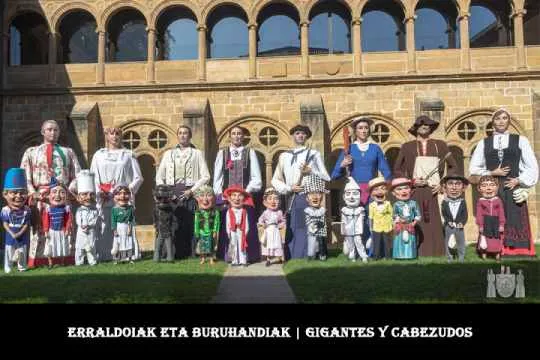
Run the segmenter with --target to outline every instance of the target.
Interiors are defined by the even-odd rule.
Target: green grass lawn
[[[287,279],[299,303],[487,303],[526,303],[531,302],[540,303],[540,259],[503,259],[501,264],[510,266],[512,273],[516,274],[518,269],[522,269],[525,276],[525,299],[503,298],[487,299],[487,270],[491,268],[496,274],[500,273],[500,265],[493,260],[481,260],[476,254],[473,247],[468,247],[465,262],[448,264],[444,257],[429,257],[416,260],[382,260],[365,264],[360,262],[352,263],[342,254],[340,249],[333,249],[330,253],[331,257],[325,262],[318,261],[296,260],[289,261],[284,267]],[[540,246],[537,245],[537,253],[540,253]]]
[[[222,261],[212,266],[208,264],[199,265],[198,259],[181,260],[174,263],[157,263],[146,257],[134,264],[122,264],[102,263],[93,267],[83,266],[56,267],[50,271],[46,268],[32,269],[22,273],[15,271],[9,274],[0,274],[0,303],[208,303],[216,293],[226,267]]]

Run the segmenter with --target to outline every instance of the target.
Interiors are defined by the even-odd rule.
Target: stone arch
[[[414,10],[410,11],[408,1],[404,0],[390,0],[393,1],[401,9],[405,18],[414,15]],[[360,0],[360,1],[357,7],[358,9],[358,15],[361,16],[365,7],[369,2],[371,0]]]
[[[148,15],[148,10],[146,6],[139,2],[135,1],[120,0],[113,3],[104,10],[99,18],[98,25],[98,31],[106,31],[108,23],[113,16],[119,11],[125,9],[133,9],[137,10],[142,14],[145,20],[148,27],[150,23]]]
[[[246,115],[234,120],[225,126],[218,134],[217,139],[218,145],[222,144],[228,135],[229,131],[236,126],[247,128],[249,130],[245,125],[249,123],[265,124],[261,128],[268,126],[275,128],[278,132],[278,134],[283,135],[288,139],[289,135],[288,130],[278,123],[278,121],[272,118],[262,115]],[[284,147],[283,142],[278,141],[275,145],[270,148],[272,152],[280,147]],[[261,143],[258,149],[266,151],[269,149],[263,148]],[[258,127],[254,127],[255,129],[260,130]],[[286,145],[290,141],[285,141]],[[249,146],[252,146],[251,141]]]
[[[208,17],[213,11],[215,9],[219,6],[224,5],[230,5],[235,6],[241,8],[244,12],[248,21],[248,23],[251,22],[250,17],[249,7],[245,3],[244,1],[217,0],[212,0],[205,6],[201,12],[200,20],[202,24],[206,25],[207,23]]]
[[[315,8],[315,6],[322,0],[309,0],[302,9],[300,14],[300,18],[301,22],[309,21],[311,11]],[[338,0],[338,2],[346,7],[349,11],[352,19],[359,16],[357,12],[357,8],[354,4],[352,0]]]
[[[218,148],[225,147],[229,132],[234,126],[239,126],[250,131],[251,137],[248,146],[260,154],[264,163],[260,163],[261,171],[263,178],[263,184],[268,187],[277,163],[275,155],[289,149],[291,144],[290,136],[288,130],[278,123],[275,119],[261,115],[247,115],[232,121],[225,126],[219,133],[217,137]],[[260,132],[267,127],[274,129],[277,133],[278,141],[274,144],[269,146],[262,143],[260,139]]]
[[[85,11],[92,15],[98,26],[99,27],[97,10],[92,6],[80,1],[76,1],[65,4],[56,10],[53,14],[50,21],[51,27],[55,32],[59,33],[59,27],[64,17],[75,11]]]
[[[188,0],[167,0],[160,3],[155,7],[151,13],[149,25],[150,28],[156,28],[159,17],[166,11],[173,7],[178,6],[184,7],[190,10],[194,14],[196,19],[198,23],[201,23],[201,16],[200,9],[198,5],[192,1]]]
[[[460,124],[470,118],[477,116],[486,116],[491,117],[494,112],[498,110],[498,108],[483,108],[465,112],[459,115],[445,127],[445,134],[448,138],[456,127]],[[526,135],[526,131],[513,116],[511,116],[510,127],[517,133],[521,135]],[[483,126],[487,126],[489,122],[479,125]]]
[[[8,10],[6,18],[4,25],[3,33],[7,34],[13,21],[17,16],[22,15],[26,13],[35,13],[41,16],[47,25],[49,31],[51,31],[51,24],[48,18],[42,8],[38,5],[31,3],[33,4],[22,4],[18,5],[10,11]]]
[[[303,13],[302,8],[297,5],[294,1],[288,0],[259,0],[253,4],[249,13],[249,17],[250,23],[256,23],[258,17],[260,12],[268,5],[272,3],[283,3],[289,5],[296,10],[301,23],[307,19],[301,17]]]
[[[404,141],[408,139],[408,132],[395,120],[387,116],[377,113],[357,113],[339,122],[333,129],[330,136],[330,142],[332,150],[338,149],[344,145],[341,138],[341,132],[345,126],[349,126],[352,120],[362,117],[370,117],[374,122],[374,126],[378,123],[382,123],[388,126],[390,133],[398,133],[390,136],[388,141],[383,144],[379,144],[384,151],[393,146],[400,146]],[[352,130],[350,135],[353,135]]]
[[[140,137],[140,145],[132,151],[138,156],[144,154],[153,156],[158,164],[164,152],[174,146],[176,142],[176,133],[174,129],[160,122],[148,119],[133,119],[117,126],[125,133],[128,131],[134,131],[138,133]],[[167,135],[167,144],[162,148],[157,149],[152,147],[149,142],[149,135],[154,130],[160,130]]]
[[[461,12],[461,8],[460,1],[458,0],[450,0],[455,6],[458,14],[462,13]],[[418,5],[422,0],[413,0],[412,9],[415,11]]]

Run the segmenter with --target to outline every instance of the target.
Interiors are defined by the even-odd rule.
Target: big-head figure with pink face
[[[421,218],[418,205],[415,200],[411,200],[412,190],[412,181],[406,178],[397,178],[392,181],[391,187],[394,196],[397,200],[394,204],[393,211],[394,227],[395,233],[392,252],[394,259],[413,259],[417,257],[417,248],[416,225]]]

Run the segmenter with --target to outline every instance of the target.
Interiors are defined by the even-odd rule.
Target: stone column
[[[301,45],[302,67],[302,76],[306,77],[310,77],[309,68],[309,22],[305,21],[300,24],[301,34]]]
[[[102,30],[98,30],[98,61],[96,75],[96,83],[99,85],[105,85],[105,50],[106,44],[105,37],[106,33]]]
[[[148,50],[147,59],[147,83],[155,83],[155,52],[156,34],[156,30],[151,28],[147,28],[148,35],[148,39],[147,52]]]
[[[57,37],[55,32],[49,32],[48,37],[49,35],[48,42],[48,84],[53,86],[56,82],[56,72],[57,50]]]
[[[207,28],[204,24],[200,24],[197,28],[198,32],[198,58],[199,62],[198,75],[198,80],[202,81],[206,81],[206,63],[207,51],[206,53],[207,45],[207,40],[206,36]]]
[[[204,152],[205,158],[210,171],[212,172],[216,154],[217,152],[217,135],[215,131],[214,125],[212,122],[208,99],[204,98],[205,99],[188,99],[184,102],[183,115],[183,124],[189,126],[192,130],[192,143],[199,149]]]
[[[516,48],[517,54],[517,65],[518,69],[523,70],[527,69],[525,49],[524,41],[524,37],[523,18],[526,13],[526,10],[522,9],[517,11],[513,14],[514,28],[514,43]]]
[[[257,79],[257,23],[252,23],[248,25],[249,37],[249,79]]]
[[[414,22],[416,18],[416,14],[405,19],[406,28],[406,32],[407,42],[406,42],[408,57],[408,62],[407,73],[416,73],[416,56],[415,43]]]
[[[99,145],[97,139],[99,138],[98,129],[99,115],[97,103],[85,103],[83,104],[76,104],[69,115],[73,128],[73,132],[75,133],[75,137],[70,137],[70,145],[75,151],[83,168],[88,168],[89,164],[91,164],[91,159],[93,155],[97,150]]]
[[[362,64],[362,57],[361,34],[361,26],[362,18],[354,18],[352,22],[353,56],[353,63],[354,75],[360,75],[363,73]]]
[[[461,70],[465,72],[471,71],[470,48],[469,19],[470,15],[469,13],[465,13],[458,18],[460,30],[461,55]]]

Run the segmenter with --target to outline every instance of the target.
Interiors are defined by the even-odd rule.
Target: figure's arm
[[[538,162],[534,153],[531,147],[529,140],[523,136],[519,136],[519,146],[521,150],[521,156],[519,164],[519,174],[518,179],[521,185],[525,187],[531,187],[537,184],[539,173]]]
[[[113,207],[111,211],[111,230],[115,233],[117,228],[118,216],[118,211],[116,207]]]
[[[499,232],[502,233],[504,232],[505,225],[506,223],[506,219],[504,209],[504,205],[501,199],[499,198],[498,197],[499,209]]]
[[[323,161],[321,155],[317,150],[314,154],[313,162],[311,163],[315,165],[316,166],[312,166],[312,173],[320,178],[325,181],[329,181],[331,180]]]
[[[216,209],[214,211],[214,226],[213,230],[212,230],[214,234],[219,234],[220,230],[221,220],[220,211]]]
[[[246,191],[250,193],[257,192],[261,190],[262,186],[262,180],[260,167],[258,159],[254,150],[250,149],[249,153],[250,159],[250,181],[246,187]]]
[[[25,171],[27,182],[27,186],[30,197],[31,196],[38,191],[34,188],[33,183],[33,166],[31,158],[35,148],[29,148],[24,152],[20,167],[24,169]]]
[[[47,207],[43,212],[42,210],[42,229],[44,233],[45,234],[47,235],[49,231],[50,227],[49,210]]]
[[[193,233],[195,238],[200,238],[200,230],[201,232],[200,225],[200,213],[197,209],[197,211],[195,211],[194,222],[194,231]]]
[[[131,153],[131,164],[133,172],[133,178],[132,182],[128,186],[131,191],[132,195],[133,199],[134,198],[142,184],[144,180],[138,161],[135,156]]]
[[[393,173],[394,177],[406,177],[408,176],[407,171],[404,167],[405,163],[405,155],[404,153],[403,146],[401,146],[398,155],[394,164]]]
[[[450,172],[454,172],[458,168],[457,163],[453,155],[450,155],[446,160],[447,169],[447,173]],[[450,151],[447,145],[444,141],[440,141],[441,145],[443,149],[443,153],[442,156],[444,156]]]
[[[203,154],[201,150],[200,152],[199,150],[198,157],[199,179],[198,179],[190,190],[193,194],[200,186],[207,184],[210,180],[210,174]]]
[[[373,231],[373,220],[374,214],[376,210],[376,205],[374,201],[368,205],[368,224],[370,231]],[[371,205],[374,204],[375,204],[375,205]]]
[[[283,157],[281,154],[278,161],[278,164],[275,171],[271,182],[274,188],[281,194],[285,195],[291,192],[292,192],[292,187],[286,184],[285,178],[284,176]]]
[[[377,161],[378,167],[377,165],[378,170],[382,173],[385,180],[387,181],[391,179],[392,175],[390,167],[384,154],[381,148],[377,144]]]
[[[340,166],[342,161],[343,161],[344,157],[344,152],[345,151],[341,150],[338,157],[333,170],[331,174],[331,178],[332,180],[336,180],[344,176],[345,174],[345,168]]]
[[[468,208],[467,203],[464,198],[462,202],[463,207],[464,219],[465,219],[462,224],[464,227],[468,220]]]
[[[490,175],[490,171],[487,169],[484,154],[484,144],[485,140],[481,140],[477,145],[473,153],[470,161],[469,170],[470,175],[480,175],[478,176]]]
[[[166,174],[167,162],[169,161],[170,153],[171,155],[171,150],[169,150],[164,153],[157,170],[156,172],[156,176],[155,181],[156,181],[156,185],[161,185],[166,183]],[[169,184],[172,185],[174,184]]]
[[[214,172],[213,189],[216,196],[222,194],[223,190],[223,157],[224,157],[223,153],[224,149],[220,149],[217,154],[216,159],[214,165]]]
[[[413,200],[413,207],[412,205],[413,212],[415,215],[413,222],[414,226],[415,225],[420,221],[421,221],[421,213],[417,202]]]
[[[81,169],[78,159],[73,149],[69,148],[68,148],[69,170],[69,175],[70,182],[68,187],[69,191],[76,194],[77,192],[77,176]]]
[[[281,229],[286,227],[286,220],[281,210],[278,210],[278,228]]]
[[[9,227],[9,223],[5,221],[3,221],[3,226],[5,231],[10,234],[13,238],[16,238],[15,234],[13,233]]]
[[[482,206],[479,200],[476,205],[476,223],[479,229],[479,233],[483,233],[483,228],[484,222]]]

